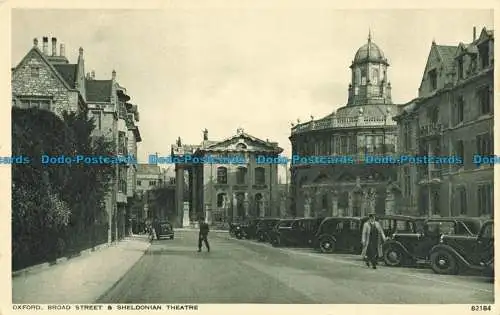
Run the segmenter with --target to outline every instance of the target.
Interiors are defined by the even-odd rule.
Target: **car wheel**
[[[279,236],[275,236],[274,238],[273,236],[272,242],[271,240],[272,246],[277,247],[281,245],[281,241]]]
[[[170,235],[170,239],[173,240],[174,238],[173,234],[171,237]]]
[[[458,267],[457,262],[455,258],[452,254],[447,251],[439,250],[431,254],[431,267],[434,272],[438,274],[452,275],[458,273]]]
[[[325,237],[321,237],[319,241],[319,245],[321,252],[326,253],[333,253],[335,250],[335,241],[332,237],[328,236],[323,236]]]
[[[257,238],[259,242],[263,242],[265,241],[265,237],[264,233],[259,233],[257,237]]]
[[[404,258],[402,250],[399,248],[394,246],[390,246],[389,248],[384,251],[384,258],[383,256],[384,261],[387,266],[395,267],[403,265],[402,264],[403,258]]]
[[[236,231],[235,236],[237,239],[242,239],[243,237],[242,233],[241,232],[237,232]]]

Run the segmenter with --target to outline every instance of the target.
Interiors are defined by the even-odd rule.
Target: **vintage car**
[[[163,238],[170,239],[174,239],[174,230],[171,223],[167,221],[159,221],[156,226],[155,229],[157,240],[159,240]]]
[[[478,234],[483,221],[475,218],[427,218],[423,224],[421,229],[411,232],[398,232],[393,234],[391,238],[384,243],[383,248],[384,255],[383,257],[384,261],[387,266],[408,266],[418,264],[428,264],[429,260],[430,250],[439,243],[441,235],[450,235],[473,236]]]
[[[484,223],[481,230],[477,236],[463,235],[442,235],[439,244],[433,247],[430,253],[430,261],[431,267],[436,274],[456,274],[468,270],[475,270],[483,272],[486,275],[494,278],[494,227],[493,220],[489,220]]]
[[[256,239],[260,242],[265,242],[270,240],[270,233],[280,220],[279,218],[261,218],[257,224],[256,229],[255,235]]]
[[[239,224],[235,226],[234,235],[237,239],[241,239],[243,238],[250,239],[255,237],[255,233],[257,230],[257,225],[261,219],[262,218],[253,218]]]
[[[273,246],[277,239],[279,239],[279,235],[281,230],[290,228],[296,219],[281,219],[275,225],[267,234],[267,239]]]
[[[368,217],[331,217],[326,219],[321,223],[316,236],[317,242],[316,246],[324,253],[332,253],[338,251],[347,251],[356,254],[360,254],[362,248],[361,243],[362,229],[365,222],[368,221]],[[381,225],[387,237],[400,231],[416,231],[422,219],[410,216],[394,215],[381,215],[376,218]]]
[[[292,221],[290,225],[282,225],[278,226],[276,231],[273,235],[271,242],[273,246],[305,246],[310,247],[314,246],[315,242],[315,236],[321,223],[325,218],[299,218]]]

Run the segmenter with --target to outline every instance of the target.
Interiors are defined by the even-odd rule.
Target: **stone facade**
[[[83,50],[81,47],[77,64],[70,64],[64,55],[59,57],[56,63],[46,49],[40,50],[37,39],[35,39],[33,48],[26,55],[16,67],[12,69],[12,79],[11,79],[13,99],[13,106],[24,108],[28,108],[34,106],[50,110],[60,117],[64,111],[73,112],[85,110],[85,94],[84,87],[79,82],[80,72],[84,69]],[[44,36],[44,49],[48,42],[48,38]],[[73,74],[68,77],[67,72],[73,71]],[[53,52],[54,56],[58,52]]]
[[[474,155],[488,156],[493,154],[493,31],[483,29],[478,39],[474,28],[473,41],[468,45],[461,43],[456,46],[440,46],[433,41],[419,92],[419,97],[404,106],[399,115],[395,117],[400,127],[401,153],[411,153],[421,155],[455,156],[461,159],[463,163],[437,165],[435,164],[421,165],[410,164],[401,166],[400,179],[403,191],[409,191],[412,197],[405,209],[408,213],[439,216],[481,216],[490,217],[493,213],[493,166],[488,164],[478,167],[473,161]]]
[[[276,143],[262,140],[245,133],[242,129],[238,129],[237,134],[223,141],[208,141],[208,131],[205,131],[204,140],[201,145],[183,145],[180,140],[172,148],[173,156],[191,155],[201,159],[210,157],[219,158],[239,157],[245,160],[245,164],[210,163],[196,164],[192,163],[176,164],[176,184],[178,185],[177,194],[184,183],[184,171],[189,172],[190,212],[190,221],[195,221],[203,215],[210,224],[224,224],[228,222],[242,220],[252,217],[280,217],[280,205],[278,183],[278,164],[258,163],[257,156],[262,155],[273,158],[278,156],[283,150]],[[182,203],[178,200],[184,200],[180,193],[177,197],[178,213],[178,225],[182,222]]]
[[[397,105],[393,104],[391,98],[391,87],[388,77],[387,69],[389,65],[381,49],[372,42],[370,35],[367,43],[358,50],[350,67],[352,72],[351,84],[349,84],[347,105],[326,117],[316,120],[311,116],[311,121],[294,125],[291,132],[292,154],[302,156],[321,156],[339,158],[337,162],[318,164],[299,163],[291,165],[292,181],[291,193],[294,199],[293,215],[309,217],[340,216],[361,216],[374,212],[381,214],[398,213],[398,205],[400,193],[397,183],[397,168],[391,165],[367,165],[373,156],[390,156],[395,154],[397,141],[397,125],[391,118],[397,111]]]

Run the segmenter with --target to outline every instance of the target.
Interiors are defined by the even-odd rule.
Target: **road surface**
[[[230,238],[227,233],[210,233],[211,252],[197,252],[197,231],[177,231],[174,240],[155,240],[148,251],[119,283],[98,300],[98,303],[272,303],[284,304],[289,303],[307,304],[311,303],[346,304],[390,304],[409,303],[416,304],[439,303],[465,303],[469,304],[494,302],[493,284],[484,278],[476,276],[440,276],[427,269],[401,268],[392,268],[382,265],[376,270],[369,268],[359,260],[359,256],[340,254],[321,254],[309,249],[274,248],[267,244]]]

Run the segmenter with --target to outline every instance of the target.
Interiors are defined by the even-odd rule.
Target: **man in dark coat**
[[[204,218],[200,218],[199,226],[200,228],[199,233],[198,252],[201,252],[202,247],[202,243],[203,241],[209,253],[210,251],[210,246],[208,240],[209,227],[207,223],[205,223]]]

